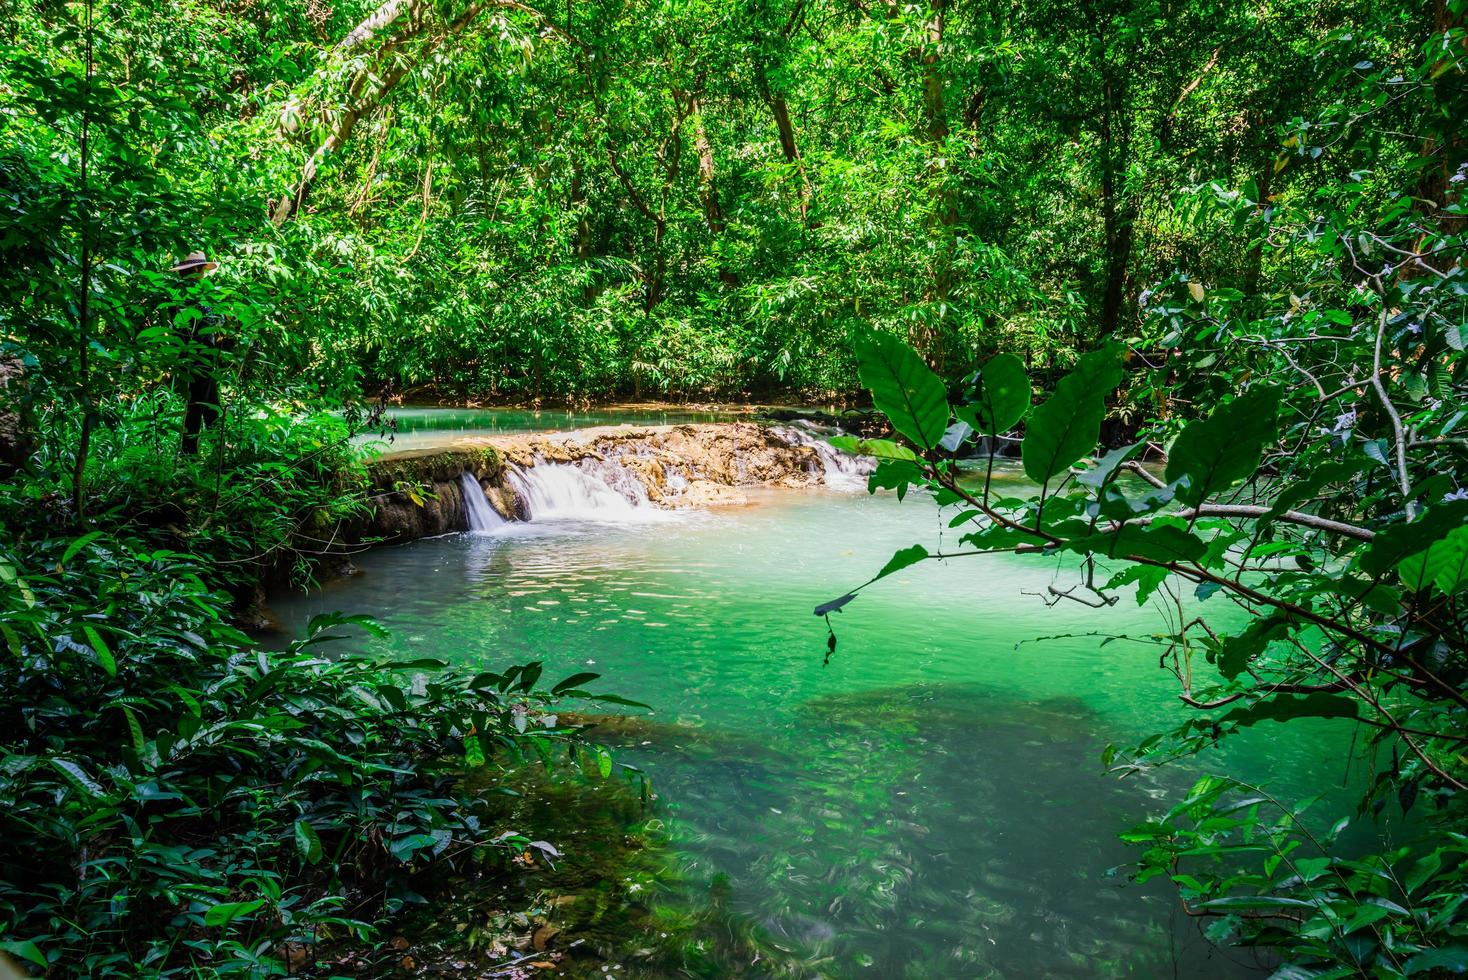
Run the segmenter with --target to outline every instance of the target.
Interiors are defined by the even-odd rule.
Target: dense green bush
[[[306,637],[277,652],[259,648],[224,621],[225,602],[205,586],[195,559],[95,532],[65,544],[59,540],[0,550],[0,798],[0,948],[44,971],[85,976],[180,976],[281,973],[292,948],[312,955],[319,946],[374,939],[377,924],[454,870],[503,866],[528,848],[555,851],[530,828],[498,826],[483,795],[464,786],[467,770],[516,764],[524,755],[549,760],[580,737],[545,709],[596,675],[578,675],[543,691],[537,663],[468,677],[432,660],[386,663],[327,652],[344,628],[377,629],[361,617],[318,617]]]
[[[343,527],[365,512],[367,483],[362,454],[352,441],[353,426],[345,415],[277,399],[259,403],[233,396],[221,424],[206,430],[198,456],[178,453],[181,398],[170,389],[155,389],[107,407],[95,427],[85,471],[90,517],[99,527],[123,526],[155,546],[187,552],[207,561],[203,568],[211,583],[245,591],[262,579],[303,583],[313,580],[319,562],[343,553]],[[69,507],[70,469],[81,414],[64,403],[50,403],[38,412],[42,437],[27,478],[15,488],[27,502],[11,501],[0,518],[18,536],[65,529],[73,518]]]

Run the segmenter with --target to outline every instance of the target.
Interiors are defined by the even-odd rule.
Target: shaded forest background
[[[845,396],[857,391],[851,337],[869,324],[908,338],[940,372],[954,378],[997,351],[1016,351],[1043,377],[1104,337],[1138,338],[1143,291],[1180,271],[1192,282],[1239,292],[1261,311],[1308,287],[1289,241],[1347,186],[1355,208],[1385,209],[1406,190],[1446,188],[1452,161],[1424,162],[1421,84],[1399,85],[1427,39],[1455,20],[1446,3],[1395,6],[1291,0],[1266,6],[1201,2],[992,2],[577,0],[537,7],[511,1],[97,3],[90,50],[78,30],[80,6],[10,0],[2,8],[9,51],[1,88],[0,221],[9,313],[54,318],[59,348],[76,325],[76,267],[90,236],[96,370],[166,362],[179,334],[157,312],[173,257],[200,247],[222,262],[208,300],[239,335],[240,372],[268,385],[305,380],[328,392],[425,386],[485,398]],[[82,174],[81,123],[90,123],[91,174]],[[97,97],[83,99],[78,80],[91,76]]]

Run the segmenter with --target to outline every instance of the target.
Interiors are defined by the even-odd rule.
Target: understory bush
[[[183,551],[205,560],[202,567],[210,583],[238,590],[251,589],[260,578],[311,582],[318,560],[341,552],[343,525],[365,514],[367,481],[363,455],[351,438],[364,420],[339,411],[323,411],[303,400],[234,398],[220,423],[204,431],[198,455],[178,453],[178,422],[184,410],[180,397],[165,387],[111,403],[98,412],[84,472],[90,522],[99,527],[126,526],[149,545]],[[38,413],[43,436],[26,474],[12,489],[26,519],[12,522],[18,535],[66,534],[74,525],[71,466],[81,413],[61,403],[46,403]]]
[[[226,622],[227,600],[207,587],[195,558],[95,531],[80,538],[0,547],[0,877],[0,948],[30,968],[53,975],[120,976],[275,975],[330,944],[371,943],[381,922],[422,897],[447,873],[508,867],[528,851],[556,852],[529,827],[499,826],[484,794],[465,787],[466,772],[515,765],[527,756],[549,762],[579,750],[581,734],[545,710],[558,697],[593,697],[578,688],[597,675],[578,674],[545,691],[538,663],[469,676],[432,659],[387,663],[350,654],[330,656],[328,643],[352,629],[380,630],[365,618],[337,615],[316,617],[305,636],[279,651],[260,648]],[[606,773],[605,754],[593,749],[597,770]]]

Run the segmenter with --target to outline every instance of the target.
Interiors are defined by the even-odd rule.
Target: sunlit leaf
[[[870,390],[876,407],[886,415],[895,430],[925,451],[939,445],[948,426],[950,415],[944,384],[909,345],[894,336],[878,332],[868,332],[857,339],[856,348],[861,382]]]

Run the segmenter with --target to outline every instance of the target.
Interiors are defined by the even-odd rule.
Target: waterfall
[[[543,463],[527,468],[512,468],[510,479],[525,506],[530,521],[567,520],[614,522],[657,520],[669,514],[652,504],[642,483],[629,471],[615,462],[587,459],[577,464],[561,463]]]
[[[504,519],[492,508],[478,479],[468,470],[461,474],[460,485],[469,531],[473,533],[490,533],[505,523]]]
[[[808,423],[801,421],[790,426],[772,427],[772,431],[790,444],[810,447],[816,452],[822,466],[826,485],[833,489],[850,491],[865,490],[867,486],[866,478],[875,468],[875,462],[867,457],[854,456],[835,449],[826,440],[841,433],[835,429],[819,429]]]

